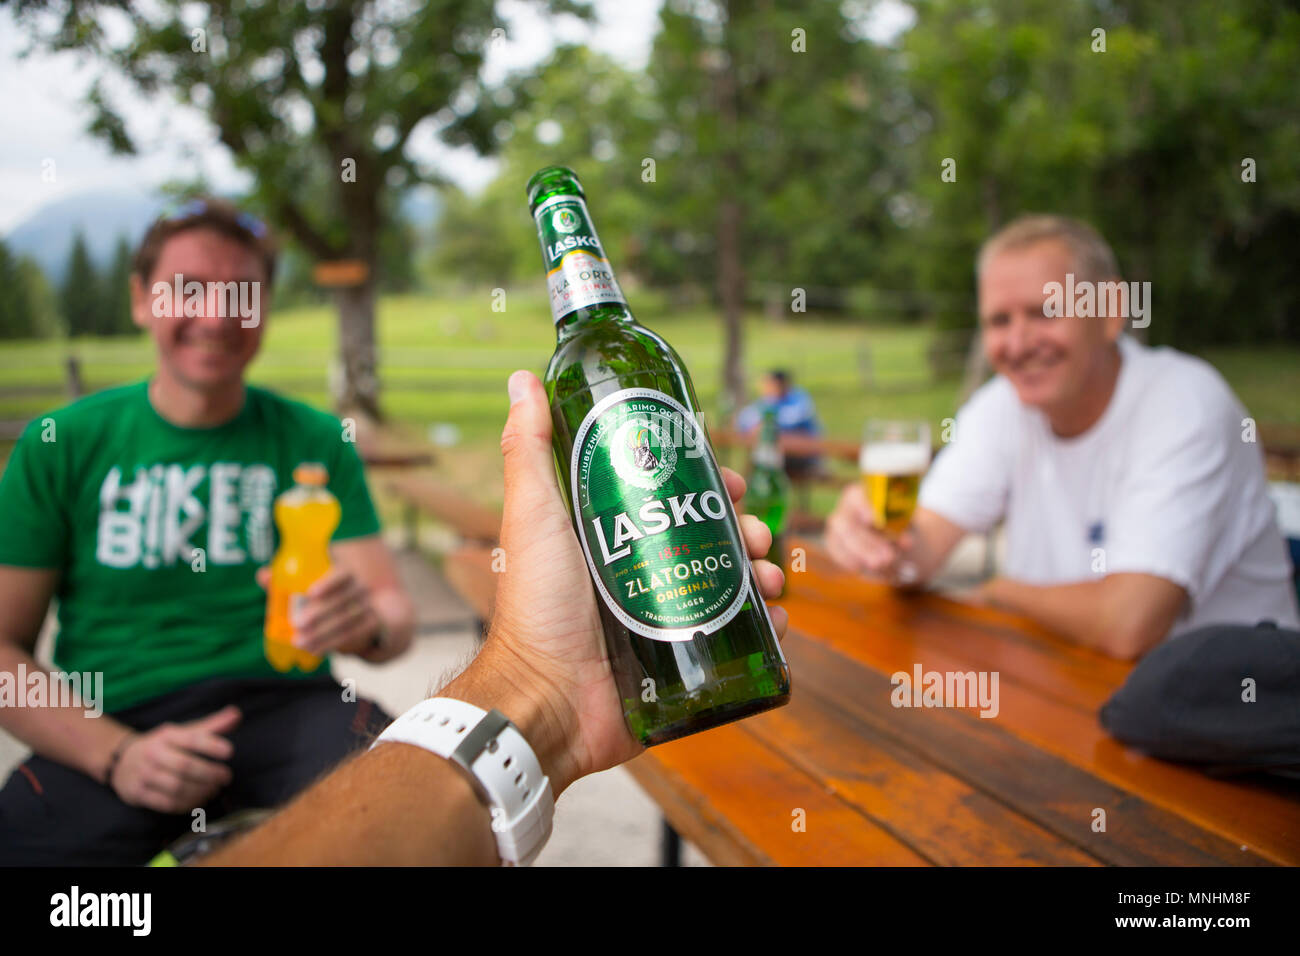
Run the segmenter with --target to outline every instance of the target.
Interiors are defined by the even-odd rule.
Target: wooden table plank
[[[723,865],[868,865],[901,866],[926,865],[926,859],[803,772],[734,723],[709,732],[660,745],[627,764],[627,768],[662,808],[668,820],[681,835],[697,845],[713,862]],[[806,832],[793,830],[795,808],[805,811]],[[770,713],[751,718],[745,724],[757,725],[772,717]]]
[[[948,708],[895,708],[890,701],[893,685],[884,673],[848,662],[818,640],[800,633],[789,633],[783,643],[795,678],[794,692],[822,697],[864,721],[872,738],[888,738],[988,794],[1042,826],[1109,863],[1127,865],[1257,865],[1272,862],[1267,856],[1197,825],[1179,815],[1116,786],[1005,730],[999,720],[979,718],[975,712]],[[1091,829],[1095,807],[1106,811],[1107,832],[1095,834]],[[1004,713],[1008,694],[1001,693]]]
[[[1094,712],[1123,682],[1134,665],[1106,657],[1041,631],[1029,622],[1004,613],[964,605],[932,594],[907,595],[827,566],[829,559],[816,547],[803,542],[808,554],[808,572],[789,575],[787,595],[845,609],[870,610],[870,618],[862,620],[873,632],[888,632],[922,650],[933,650],[966,661],[967,669],[999,671],[1003,679],[1014,679],[1050,693],[1082,712]]]
[[[1219,780],[1186,767],[1145,756],[1118,743],[1103,731],[1094,712],[1082,713],[1034,687],[1008,680],[1000,681],[1000,711],[996,722],[1022,739],[1152,803],[1176,813],[1239,844],[1248,845],[1275,862],[1300,863],[1300,800],[1256,782]],[[929,670],[971,670],[970,662],[929,650],[921,654],[924,636],[893,633],[890,628],[875,626],[876,617],[864,609],[803,600],[793,589],[781,602],[801,629],[835,651],[880,673],[909,672],[918,660]]]
[[[406,473],[387,478],[384,485],[388,492],[451,527],[465,540],[495,543],[499,537],[502,517],[498,510],[481,504],[469,495],[450,485],[429,475]]]
[[[897,743],[878,734],[860,720],[812,693],[795,693],[788,706],[772,713],[762,722],[743,722],[739,725],[796,766],[825,783],[846,800],[858,806],[866,816],[939,865],[1097,865],[1097,858]]]
[[[1096,709],[1123,681],[1131,666],[1058,639],[1017,616],[957,604],[932,595],[906,597],[837,571],[815,545],[803,545],[808,570],[790,574],[785,604],[796,629],[785,641],[795,680],[791,706],[651,750],[628,766],[682,835],[697,843],[715,862],[746,864],[1085,864],[1097,862],[1154,865],[1300,863],[1300,789],[1223,779],[1132,752],[1103,733]],[[996,671],[999,676],[999,715],[983,720],[974,709],[893,707],[890,675],[919,663],[926,671]],[[790,827],[795,806],[807,813],[806,834]],[[1095,808],[1106,810],[1106,831],[1093,832]]]

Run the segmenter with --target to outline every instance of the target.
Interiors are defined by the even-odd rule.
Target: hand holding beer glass
[[[887,539],[892,558],[881,570],[901,584],[914,583],[918,575],[915,566],[901,559],[900,551],[906,543],[902,538],[915,512],[921,479],[929,465],[931,451],[929,425],[922,420],[896,421],[872,419],[866,423],[859,460],[863,500],[870,514],[874,531]]]

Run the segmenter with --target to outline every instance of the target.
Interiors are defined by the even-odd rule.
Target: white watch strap
[[[489,807],[500,856],[506,864],[525,865],[532,862],[550,835],[555,804],[549,778],[545,777],[535,753],[520,732],[498,710],[486,711],[476,706],[448,697],[422,700],[388,725],[371,747],[383,742],[399,742],[419,746],[465,767]]]

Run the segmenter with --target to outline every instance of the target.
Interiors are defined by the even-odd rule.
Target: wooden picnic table
[[[364,464],[368,467],[396,469],[409,469],[433,465],[435,461],[433,450],[426,445],[383,433],[364,433],[357,443],[359,454]]]
[[[779,437],[780,450],[787,455],[805,457],[821,456],[854,465],[858,464],[860,447],[858,443],[826,436],[817,436],[792,432],[782,432]],[[715,448],[752,448],[757,442],[758,435],[756,430],[747,434],[728,427],[715,427],[710,429],[710,440]]]
[[[815,543],[797,538],[790,545],[806,549],[807,569],[790,573],[782,600],[793,622],[783,644],[794,675],[791,702],[781,709],[653,748],[626,766],[661,807],[669,825],[717,864],[844,865],[1256,865],[1300,863],[1300,785],[1283,781],[1220,779],[1128,749],[1102,731],[1097,711],[1133,667],[1060,640],[1025,619],[928,594],[905,595],[839,571]],[[996,671],[999,675],[998,716],[981,719],[977,709],[893,707],[891,674],[912,673],[918,663],[928,672]],[[1098,809],[1105,811],[1105,832],[1093,829]]]

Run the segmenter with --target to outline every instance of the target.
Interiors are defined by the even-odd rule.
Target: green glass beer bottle
[[[747,481],[746,504],[749,511],[765,522],[772,534],[772,545],[766,558],[784,569],[784,530],[790,495],[790,484],[784,468],[784,460],[779,445],[779,432],[775,410],[769,408],[764,411],[758,443],[751,454],[751,470]]]
[[[664,339],[635,321],[594,229],[577,176],[565,167],[539,169],[527,182],[528,203],[539,232],[558,344],[544,376],[553,417],[553,448],[577,535],[591,573],[613,672],[629,729],[641,743],[651,746],[782,705],[790,698],[790,675],[745,550],[738,522],[702,421],[693,385],[679,356]]]

